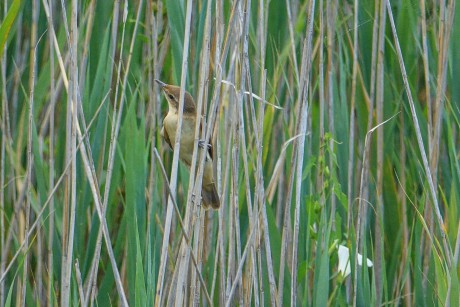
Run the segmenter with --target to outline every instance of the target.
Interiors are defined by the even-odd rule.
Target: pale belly
[[[179,157],[181,161],[190,167],[192,163],[193,153],[193,149],[195,137],[195,120],[196,119],[184,116],[182,123],[180,146],[180,152]],[[163,126],[167,133],[173,150],[175,149],[176,134],[177,128],[177,122],[178,118],[177,114],[173,113],[168,113],[163,122]],[[214,182],[213,175],[212,159],[208,156],[205,161],[205,167],[203,177],[203,183],[209,183]]]
[[[180,146],[180,152],[179,156],[182,161],[189,166],[191,165],[195,135],[195,119],[188,117],[184,117],[182,123],[181,135]],[[163,122],[164,127],[169,137],[173,150],[175,149],[176,137],[177,126],[178,118],[177,114],[168,113]]]

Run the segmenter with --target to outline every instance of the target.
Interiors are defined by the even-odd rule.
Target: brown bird
[[[197,121],[197,112],[195,103],[191,95],[187,92],[185,92],[180,144],[180,151],[179,156],[180,160],[190,168],[192,160],[194,146],[196,119]],[[180,87],[166,84],[158,79],[154,80],[159,84],[168,102],[169,110],[163,121],[163,126],[160,133],[172,150],[174,150],[178,120],[179,118],[178,113],[180,93]],[[212,148],[209,144],[204,168],[202,187],[202,202],[205,209],[210,208],[217,209],[221,206],[215,183],[213,172],[213,161]],[[200,141],[198,146],[203,147],[204,142]]]

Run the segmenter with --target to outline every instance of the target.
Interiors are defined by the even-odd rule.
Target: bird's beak
[[[159,85],[162,90],[167,84],[163,82],[158,79],[155,79],[155,80]]]

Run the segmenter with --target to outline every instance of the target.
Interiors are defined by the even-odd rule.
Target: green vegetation
[[[460,77],[460,6],[453,0],[440,1],[234,0],[122,1],[68,0],[4,0],[0,5],[1,106],[0,111],[0,306],[68,305],[203,306],[347,306],[411,305],[416,306],[459,306],[460,192],[460,90],[456,83]],[[203,110],[203,128],[195,138],[212,142],[221,209],[214,211],[201,209],[200,194],[205,152],[196,146],[192,171],[176,159],[159,134],[168,107],[155,79],[185,87]],[[338,253],[349,254],[349,276]]]

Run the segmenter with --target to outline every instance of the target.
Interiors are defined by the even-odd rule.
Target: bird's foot
[[[198,142],[198,146],[201,148],[205,148],[205,145],[207,145],[207,149],[210,149],[211,148],[211,144],[207,143],[209,144],[206,144],[205,140],[199,140]]]

